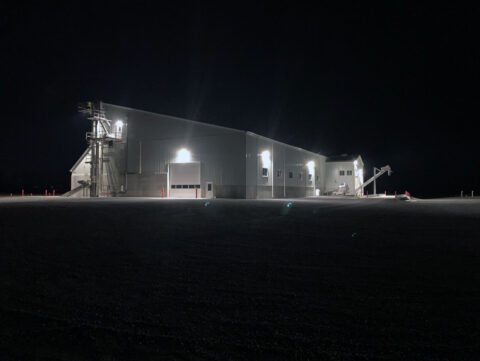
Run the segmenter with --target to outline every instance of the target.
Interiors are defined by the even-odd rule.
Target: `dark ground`
[[[248,201],[214,200],[207,204],[201,200],[109,199],[91,200],[37,199],[0,199],[0,355],[2,360],[93,360],[129,360],[258,359],[281,360],[479,360],[480,354],[480,200],[444,200],[405,202],[390,200],[294,200],[291,207],[286,207],[287,201]]]

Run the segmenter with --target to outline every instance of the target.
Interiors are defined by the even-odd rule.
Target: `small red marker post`
[[[387,195],[387,191],[385,189],[384,194]]]
[[[22,198],[24,195],[24,189],[22,189],[21,194]]]
[[[33,196],[32,192],[31,194],[30,192],[30,196]]]
[[[10,193],[10,197],[13,197],[13,195],[14,194]]]
[[[197,200],[198,196],[198,188],[195,188],[195,197]]]
[[[45,191],[45,196],[48,196],[48,192],[46,188]]]
[[[397,191],[395,191],[395,192],[394,195],[395,193],[395,198],[397,198]]]
[[[368,198],[368,189],[366,193],[366,198]]]
[[[162,198],[164,198],[164,187],[162,187]]]
[[[55,188],[53,191],[53,196],[55,196]]]

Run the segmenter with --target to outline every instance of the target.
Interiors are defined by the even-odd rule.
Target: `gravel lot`
[[[21,197],[0,199],[0,355],[2,360],[229,360],[319,360],[480,360],[480,200],[422,200],[407,202],[385,199],[321,199],[256,201],[244,200],[78,199]]]

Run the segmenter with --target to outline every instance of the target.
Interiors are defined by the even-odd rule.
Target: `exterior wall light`
[[[314,169],[315,165],[314,161],[309,161],[306,165],[308,169],[309,174],[313,174],[314,173]]]
[[[121,138],[122,133],[123,125],[124,124],[122,120],[117,120],[115,123],[115,128],[114,132],[115,138]]]
[[[263,168],[270,168],[271,162],[270,155],[270,151],[266,150],[261,153],[262,164]]]
[[[191,162],[191,153],[187,149],[183,148],[177,152],[177,155],[175,161],[177,163],[186,163]]]

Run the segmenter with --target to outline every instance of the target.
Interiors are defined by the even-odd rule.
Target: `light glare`
[[[116,138],[121,138],[122,131],[123,125],[123,121],[119,120],[118,119],[115,123],[115,134],[114,134]]]
[[[183,148],[177,152],[177,156],[175,161],[178,163],[184,163],[191,162],[191,154],[187,149]]]
[[[314,169],[315,165],[314,161],[309,161],[306,165],[308,169],[309,173],[309,174],[313,174],[314,173]]]
[[[267,150],[266,150],[261,153],[261,155],[263,168],[270,168],[270,162],[271,164],[270,156],[270,152]]]

